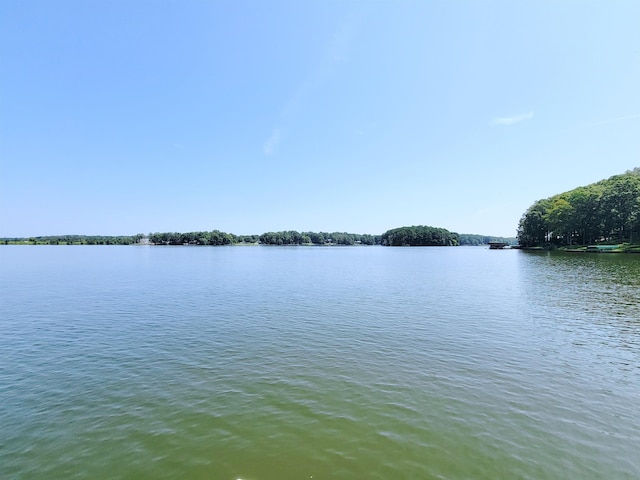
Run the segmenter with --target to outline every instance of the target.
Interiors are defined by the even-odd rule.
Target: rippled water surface
[[[640,479],[640,256],[613,254],[543,254],[475,248],[294,247],[128,247],[2,246],[0,256],[0,478],[7,479],[315,479]]]

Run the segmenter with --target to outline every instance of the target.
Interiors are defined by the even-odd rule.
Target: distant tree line
[[[260,243],[268,245],[303,245],[307,244],[318,245],[379,245],[381,242],[381,235],[357,234],[342,232],[308,232],[286,231],[281,231],[277,232],[268,232],[260,235],[259,239]]]
[[[80,235],[70,235],[48,236],[26,237],[2,238],[0,241],[5,244],[20,243],[47,245],[129,245],[139,243],[144,236],[143,234],[128,236],[102,236]]]
[[[76,235],[44,236],[21,238],[0,238],[0,243],[10,244],[88,245],[128,245],[140,243],[148,243],[158,245],[209,245],[213,246],[247,244],[280,245],[376,245],[399,246],[405,245],[422,246],[445,245],[485,245],[492,241],[502,241],[513,244],[515,239],[488,236],[452,233],[445,229],[425,226],[412,226],[393,229],[381,235],[359,234],[343,232],[300,232],[293,230],[286,231],[268,232],[258,235],[237,235],[217,230],[180,233],[176,232],[157,232],[146,235],[142,234],[127,236],[98,236]]]
[[[217,246],[224,245],[230,245],[247,241],[247,238],[255,242],[258,237],[248,236],[239,237],[235,235],[217,230],[211,231],[201,231],[181,233],[175,232],[151,233],[148,238],[150,243],[161,245],[213,245]]]
[[[240,236],[215,230],[210,232],[193,232],[183,233],[171,232],[150,234],[148,238],[150,243],[170,245],[228,245],[244,243],[258,243],[266,245],[357,245],[373,245],[381,243],[381,235],[358,234],[339,232],[300,232],[292,230],[288,231],[268,232],[258,235],[246,235]]]
[[[520,245],[527,247],[542,246],[584,245],[601,242],[624,241],[634,242],[640,233],[640,168],[636,168],[625,173],[587,186],[583,186],[548,198],[536,201],[523,215],[519,223],[517,236]]]
[[[454,233],[442,228],[427,226],[410,226],[408,227],[402,227],[389,230],[382,235],[382,244],[389,246],[455,246],[459,245],[459,238],[457,233]]]
[[[472,234],[458,234],[459,244],[462,246],[478,246],[487,245],[491,242],[500,242],[505,243],[509,245],[517,245],[517,237],[499,237],[482,235]]]

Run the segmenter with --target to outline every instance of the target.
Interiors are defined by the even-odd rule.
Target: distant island
[[[504,243],[508,245],[515,245],[517,241],[515,237],[501,237],[472,234],[460,234],[441,228],[420,225],[418,226],[402,227],[389,230],[381,236],[383,245],[392,246],[475,246],[488,245],[493,242],[497,242]]]
[[[537,201],[524,213],[519,223],[517,237],[520,246],[524,248],[547,249],[559,248],[572,251],[640,251],[640,167],[590,185],[584,186]]]
[[[175,232],[161,232],[123,236],[106,236],[72,235],[0,238],[0,243],[6,245],[14,244],[27,245],[133,245],[137,244],[158,245],[208,245],[212,246],[233,245],[321,245],[325,246],[336,245],[431,246],[472,246],[487,245],[491,242],[502,242],[512,245],[516,245],[516,237],[510,238],[471,234],[459,234],[440,228],[420,225],[395,228],[380,235],[358,234],[343,232],[300,232],[292,230],[288,231],[268,232],[258,235],[237,235],[217,230],[181,233]]]

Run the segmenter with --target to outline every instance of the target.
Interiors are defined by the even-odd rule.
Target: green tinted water
[[[640,255],[554,255],[472,248],[64,247],[0,247],[0,478],[91,478],[286,479],[421,478],[476,479],[639,478],[640,469]]]

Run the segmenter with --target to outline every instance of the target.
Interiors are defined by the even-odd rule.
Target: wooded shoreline
[[[182,233],[172,232],[141,234],[126,236],[104,236],[70,235],[0,238],[0,244],[11,245],[189,245],[211,246],[234,245],[298,245],[321,246],[342,245],[425,246],[487,245],[491,242],[504,242],[510,245],[515,245],[516,241],[515,237],[500,237],[472,234],[458,234],[441,228],[425,226],[412,226],[392,229],[381,235],[357,234],[342,232],[303,232],[291,231],[268,232],[258,235],[236,235],[217,230]]]
[[[564,247],[573,248],[580,246],[632,245],[640,240],[640,168],[635,168],[621,175],[617,175],[604,180],[547,198],[539,200],[529,207],[520,220],[518,228],[518,242],[524,247],[538,247],[549,249]]]

